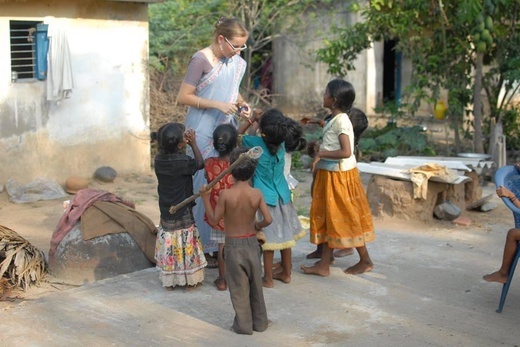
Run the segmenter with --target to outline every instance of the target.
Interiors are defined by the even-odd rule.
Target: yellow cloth
[[[447,183],[452,183],[458,178],[458,174],[454,171],[450,169],[445,166],[433,163],[428,163],[421,166],[416,167],[407,171],[411,174],[411,180],[413,184],[413,191],[414,199],[426,199],[427,195],[428,187],[428,180],[432,177],[438,177]]]
[[[310,242],[316,244],[327,243],[330,248],[360,247],[375,239],[373,223],[367,198],[363,187],[358,169],[355,168],[347,171],[330,171],[318,169],[314,180],[313,197],[311,208],[310,237]]]

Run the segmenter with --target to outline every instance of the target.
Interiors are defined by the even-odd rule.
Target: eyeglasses
[[[235,47],[225,36],[224,38],[227,43],[231,48],[234,51],[242,51],[246,49],[247,49],[247,45],[245,44],[241,47]]]

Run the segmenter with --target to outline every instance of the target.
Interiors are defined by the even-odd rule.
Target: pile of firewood
[[[45,261],[44,253],[32,245],[26,240],[14,231],[4,226],[0,225],[0,290],[3,292],[9,289],[9,285],[18,287],[25,290],[31,285],[37,285],[42,280],[46,273],[47,269]]]

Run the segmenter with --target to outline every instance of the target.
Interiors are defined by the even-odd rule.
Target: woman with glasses
[[[231,124],[237,128],[239,115],[249,119],[250,111],[249,106],[239,93],[239,88],[246,69],[246,61],[240,56],[240,52],[247,48],[246,44],[249,34],[242,23],[236,18],[222,18],[218,20],[215,26],[212,43],[194,54],[189,63],[186,75],[181,85],[178,97],[178,103],[189,107],[185,122],[186,129],[193,129],[196,133],[196,140],[204,159],[219,156],[213,146],[213,132],[218,125],[225,124]],[[199,197],[193,210],[196,223],[200,233],[205,253],[208,259],[208,267],[217,268],[217,262],[215,258],[209,258],[207,253],[218,251],[218,244],[210,239],[210,227],[204,220],[204,207]],[[194,191],[199,191],[201,186],[207,183],[203,172],[197,172],[193,180]]]

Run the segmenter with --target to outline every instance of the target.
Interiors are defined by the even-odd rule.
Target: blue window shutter
[[[41,80],[45,80],[47,76],[47,55],[49,44],[49,40],[47,34],[48,28],[48,24],[38,24],[36,27],[36,51],[35,74],[35,78]]]

